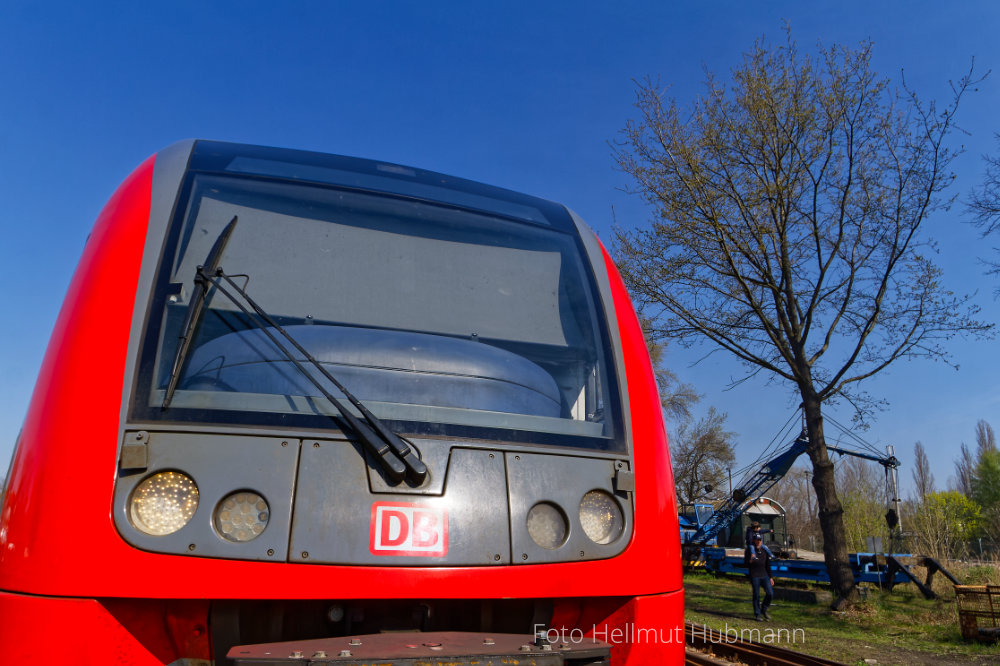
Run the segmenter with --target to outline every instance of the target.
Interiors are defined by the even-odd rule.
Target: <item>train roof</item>
[[[473,210],[573,232],[575,227],[565,207],[545,199],[474,181],[413,167],[368,159],[301,150],[222,142],[200,139],[194,141],[188,167],[190,171],[220,173],[330,185],[344,188],[385,193]]]

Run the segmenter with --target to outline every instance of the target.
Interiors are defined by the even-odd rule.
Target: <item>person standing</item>
[[[763,546],[761,536],[756,534],[753,538],[753,547],[747,547],[746,557],[748,561],[750,579],[752,587],[752,602],[756,621],[771,620],[768,610],[773,598],[773,581],[771,569],[771,555],[769,549]],[[762,601],[760,596],[761,588],[765,593]]]
[[[747,527],[745,534],[745,546],[750,549],[752,554],[755,551],[754,540],[757,536],[763,538],[763,534],[771,532],[774,530],[762,530],[759,522],[753,521],[750,526]],[[773,554],[768,550],[769,555],[773,558]]]

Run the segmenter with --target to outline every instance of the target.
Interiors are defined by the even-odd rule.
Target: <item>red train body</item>
[[[393,165],[313,154],[206,142],[184,142],[147,159],[114,193],[93,229],[59,315],[9,471],[0,514],[0,664],[36,663],[60,653],[76,663],[223,664],[231,646],[394,630],[531,632],[539,626],[578,630],[611,643],[613,664],[682,663],[683,597],[672,472],[654,377],[638,321],[612,262],[591,232],[563,207],[492,188]],[[196,298],[193,268],[232,217],[240,220],[220,261],[240,284],[319,358],[312,332],[362,337],[359,355],[421,348],[421,364],[438,348],[451,364],[457,353],[477,370],[429,370],[417,378],[432,390],[456,396],[447,404],[391,396],[419,370],[380,360],[319,362],[348,374],[377,417],[408,438],[430,470],[426,479],[394,480],[369,446],[312,389],[262,388],[257,374],[238,385],[250,368],[302,384],[287,355],[240,365],[233,350],[198,355],[205,344],[233,344],[269,326],[254,326],[210,284],[205,317],[191,328],[191,352],[176,353],[178,322]],[[330,284],[322,271],[311,282],[277,277],[331,248],[351,271]],[[230,538],[221,512],[230,491],[261,508],[253,532]],[[196,509],[141,502],[143,492],[165,492],[163,481],[182,477],[198,489]],[[554,405],[548,415],[516,401],[546,391]],[[297,239],[271,230],[288,220],[307,230]],[[335,316],[296,293],[336,300]],[[170,358],[179,359],[182,372],[170,402]],[[420,287],[405,298],[384,303],[410,282]],[[466,316],[479,317],[474,330],[458,333]],[[340,234],[330,247],[315,247],[335,229]],[[585,496],[598,503],[596,513],[580,504]],[[524,393],[537,375],[545,386]],[[216,365],[202,377],[203,356]],[[472,248],[476,260],[457,269]]]

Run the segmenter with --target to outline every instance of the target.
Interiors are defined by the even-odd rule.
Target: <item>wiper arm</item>
[[[391,481],[398,482],[408,475],[416,483],[422,483],[427,474],[427,467],[415,454],[410,446],[372,413],[312,355],[265,311],[228,275],[220,268],[215,268],[215,275],[204,274],[204,278],[211,283],[246,315],[249,321],[265,334],[275,346],[320,392],[326,399],[334,405],[364,444],[382,464]],[[277,331],[315,368],[346,397],[349,402],[363,415],[364,421],[359,420],[341,401],[331,394],[315,376],[305,368],[299,360],[281,344],[268,327]],[[257,316],[265,322],[266,327],[252,315],[242,303],[221,284],[219,280],[224,280],[247,303]]]
[[[192,341],[194,330],[200,321],[208,291],[208,276],[216,272],[223,252],[237,223],[238,216],[234,216],[218,237],[209,252],[204,265],[197,267],[192,294],[187,309],[181,331],[161,409],[165,410],[169,407],[181,377],[181,371]]]

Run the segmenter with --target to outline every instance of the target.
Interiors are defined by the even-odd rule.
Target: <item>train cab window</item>
[[[619,410],[608,368],[607,342],[591,274],[576,236],[554,226],[403,196],[230,175],[198,174],[191,177],[188,196],[169,234],[146,334],[135,415],[148,419],[335,428],[335,411],[251,313],[210,285],[168,409],[161,410],[186,316],[196,291],[195,274],[232,218],[237,221],[217,263],[271,317],[377,416],[405,432],[508,438],[516,431],[518,440],[620,450],[625,446],[615,417]]]

